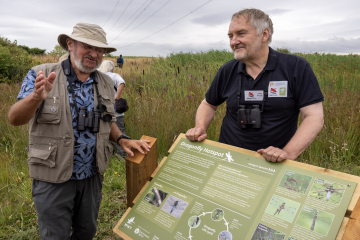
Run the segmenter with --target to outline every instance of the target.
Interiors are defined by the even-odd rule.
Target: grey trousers
[[[57,240],[74,239],[89,240],[94,237],[97,229],[97,219],[102,196],[101,192],[103,183],[103,176],[98,173],[96,175],[82,180],[69,180],[63,183],[55,184],[33,179],[32,188],[32,194],[38,217],[38,225],[41,239],[48,240]]]
[[[124,116],[118,116],[120,117],[116,117],[116,124],[123,134],[126,134],[125,129]],[[125,158],[127,155],[127,153],[123,150],[119,144],[115,143],[117,150],[117,154],[121,155],[120,156]]]

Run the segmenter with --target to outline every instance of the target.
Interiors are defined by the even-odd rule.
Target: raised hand
[[[35,81],[34,92],[34,97],[39,100],[45,100],[48,94],[52,89],[53,85],[53,83],[56,77],[56,73],[52,72],[51,72],[47,78],[44,75],[42,71],[39,71],[37,75],[37,77]]]

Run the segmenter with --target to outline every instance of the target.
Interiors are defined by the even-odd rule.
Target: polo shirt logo
[[[268,98],[269,97],[287,97],[288,81],[274,81],[270,82],[268,90],[269,94]]]

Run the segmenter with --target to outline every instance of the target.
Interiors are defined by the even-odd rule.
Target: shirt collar
[[[269,48],[269,52],[268,59],[266,65],[264,69],[266,71],[272,71],[276,69],[278,59],[277,52],[270,47]],[[238,73],[242,73],[244,74],[246,73],[245,64],[240,61],[239,60]]]

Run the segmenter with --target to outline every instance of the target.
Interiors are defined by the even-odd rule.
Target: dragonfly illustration
[[[220,219],[220,215],[223,211],[221,209],[217,209],[213,211],[213,214],[215,213],[215,215],[213,215],[213,218],[215,220],[216,220]]]
[[[284,184],[288,190],[299,192],[299,193],[305,191],[304,188],[304,186],[306,190],[306,187],[302,184],[308,184],[308,182],[296,180],[296,179],[288,177],[284,183]]]
[[[226,161],[231,162],[235,161],[233,160],[231,155],[229,151],[228,153],[225,154],[226,156],[227,157],[223,160],[228,160]]]
[[[293,214],[296,212],[296,208],[285,206],[286,204],[286,202],[282,202],[279,206],[279,200],[274,200],[274,199],[272,200],[276,202],[277,203],[274,203],[270,202],[271,205],[277,208],[274,214],[272,215],[281,215],[279,214],[283,211]]]
[[[341,189],[334,189],[332,185],[328,186],[330,187],[325,187],[328,189],[322,190],[313,191],[313,193],[319,192],[317,193],[326,192],[327,192],[326,199],[326,201],[328,201],[333,193],[340,190],[345,190],[345,188]]]
[[[170,212],[171,214],[173,212],[178,204],[178,201],[175,201],[173,206]]]
[[[294,182],[297,184],[298,183],[307,183],[309,182],[305,182],[297,180],[293,178],[287,178],[287,180],[289,183]]]
[[[191,225],[193,227],[197,225],[200,219],[201,218],[197,217],[196,218]]]
[[[286,182],[284,183],[287,188],[288,189],[294,191],[296,191],[296,188],[291,186],[291,185]]]
[[[127,224],[132,224],[134,221],[135,217],[132,217],[132,218],[128,220]]]
[[[314,231],[316,225],[319,221],[323,223],[323,225],[325,224],[329,226],[331,225],[332,219],[329,217],[324,216],[320,216],[321,214],[320,210],[319,209],[315,209],[315,211],[309,212],[311,213],[303,211],[301,215],[301,219],[308,221],[311,221],[310,231]],[[300,219],[300,216],[299,217]]]
[[[231,240],[231,235],[229,234],[226,233],[228,232],[221,232],[219,236],[219,240]]]
[[[281,210],[285,209],[285,204],[287,203],[283,202],[276,211],[273,215],[278,214],[279,215],[281,211]]]
[[[154,193],[154,199],[158,206],[162,204],[163,200],[164,199],[165,199],[167,194],[154,187],[151,191]]]

